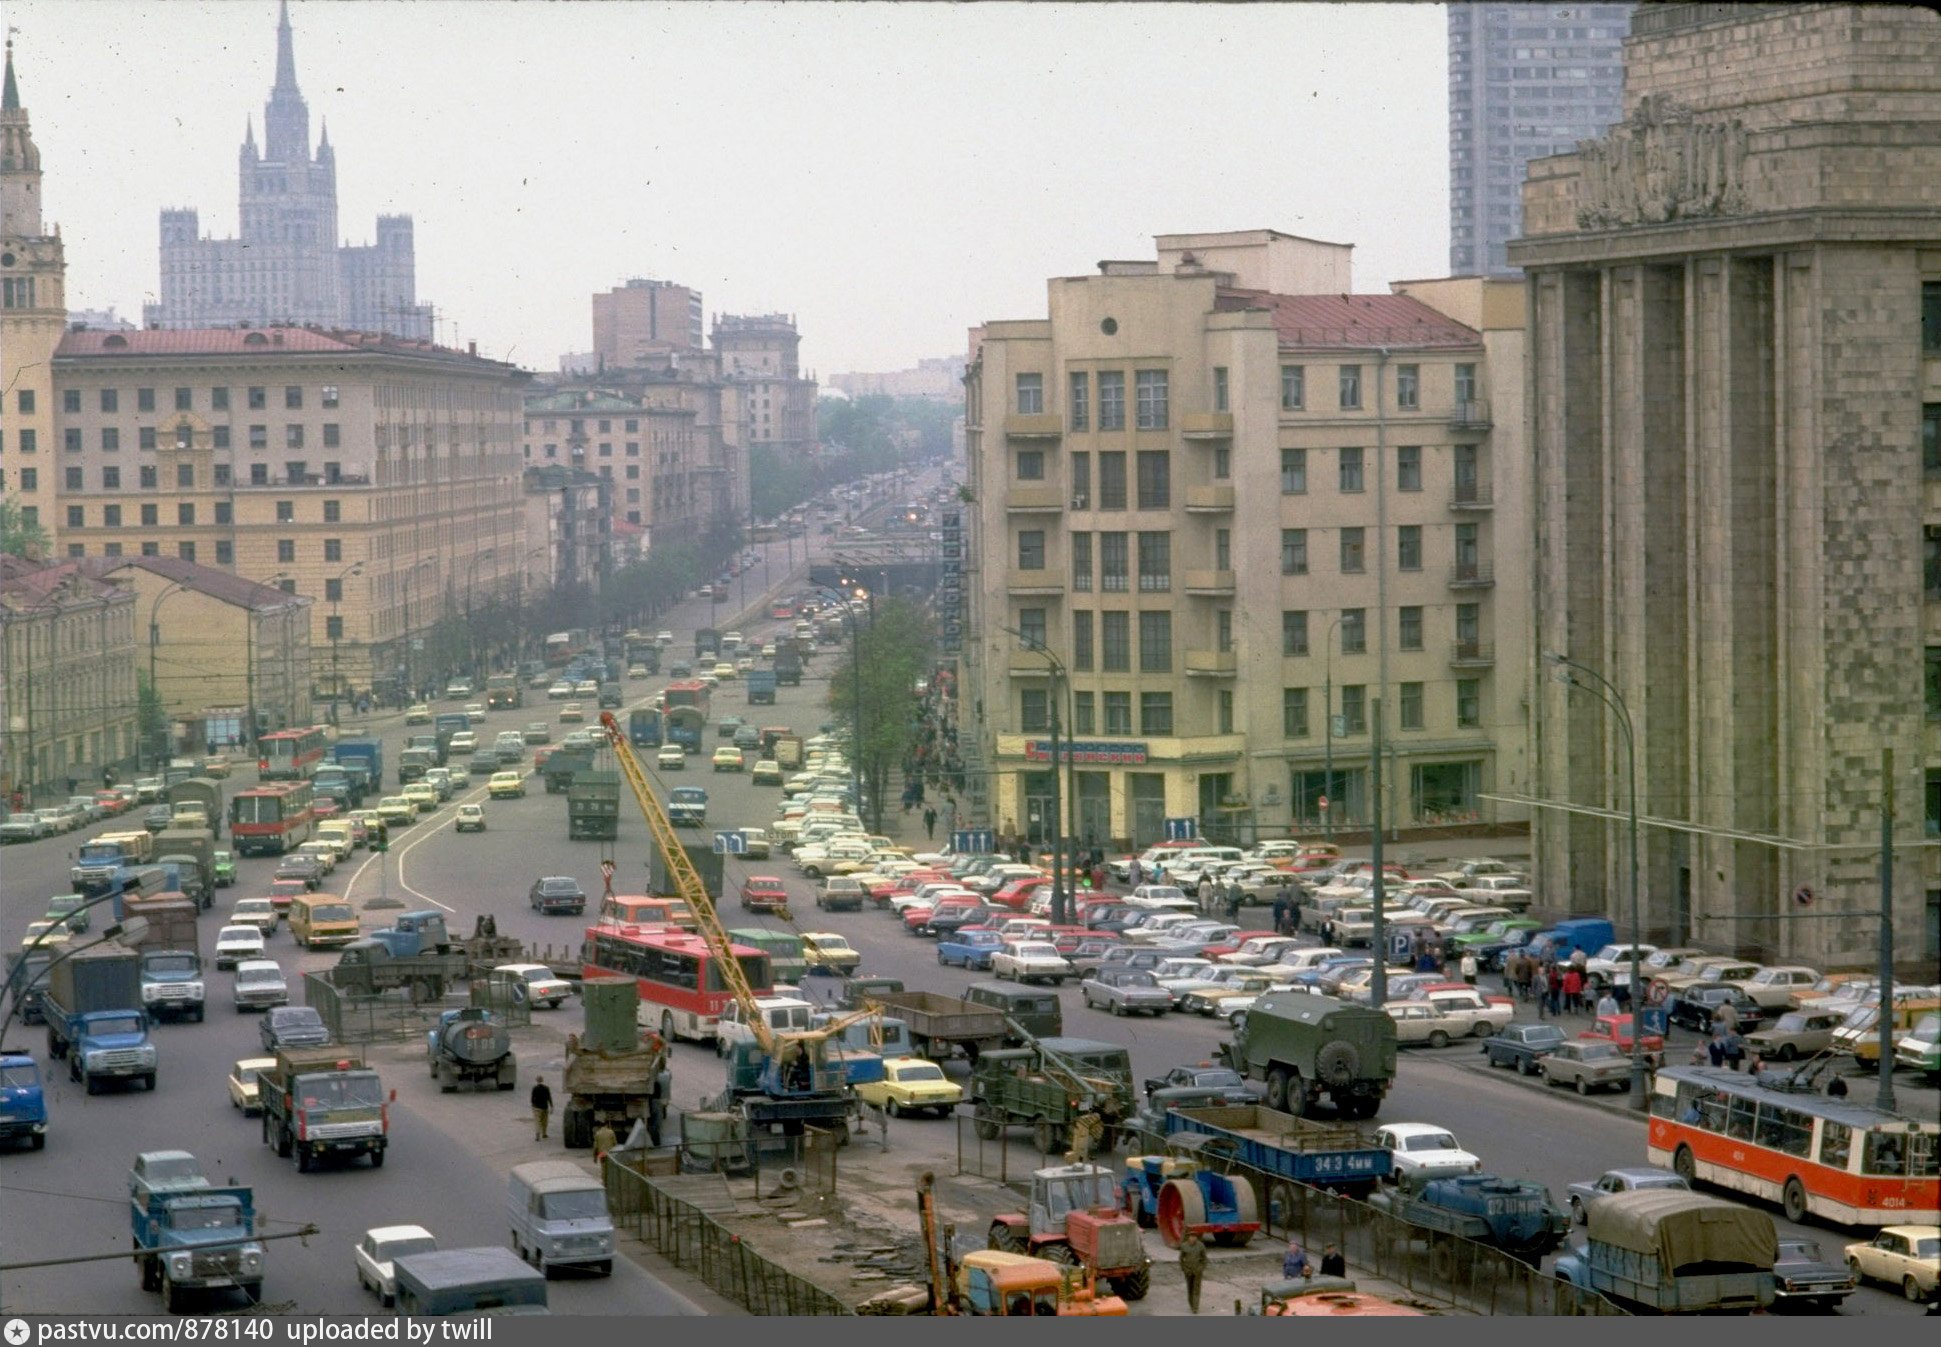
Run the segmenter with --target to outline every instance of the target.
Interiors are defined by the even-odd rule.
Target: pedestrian
[[[1599,1017],[1619,1015],[1620,1011],[1618,1003],[1610,989],[1607,986],[1594,1006],[1594,1014]]]
[[[1208,1260],[1205,1246],[1199,1234],[1189,1230],[1179,1245],[1179,1264],[1185,1281],[1190,1312],[1196,1316],[1199,1312],[1199,1304],[1203,1277]]]
[[[1725,1058],[1724,1049],[1724,1029],[1715,1028],[1709,1041],[1705,1047],[1712,1067],[1719,1068],[1723,1066]]]
[[[923,818],[927,838],[934,839],[935,827],[937,820],[937,810],[933,807],[926,807]]]
[[[1310,1278],[1314,1275],[1314,1265],[1298,1240],[1290,1238],[1283,1256],[1282,1271],[1283,1279]]]
[[[536,1076],[534,1085],[530,1093],[530,1103],[534,1120],[536,1141],[543,1141],[547,1139],[549,1117],[553,1102],[552,1093],[546,1084],[543,1076]]]
[[[1244,900],[1244,894],[1237,880],[1229,883],[1226,899],[1227,919],[1231,922],[1237,923]]]
[[[1468,985],[1475,986],[1478,979],[1478,965],[1473,952],[1465,951],[1462,956],[1459,964],[1461,978]]]
[[[1129,884],[1136,889],[1142,882],[1142,869],[1141,862],[1135,857],[1129,863],[1127,867]]]
[[[1829,1097],[1845,1099],[1848,1095],[1848,1088],[1845,1079],[1836,1073],[1829,1082],[1826,1092]]]
[[[1212,896],[1213,888],[1211,878],[1203,874],[1199,880],[1196,890],[1196,894],[1199,910],[1204,915],[1210,915],[1212,911]]]
[[[1545,979],[1550,1015],[1560,1016],[1563,1010],[1564,978],[1563,974],[1554,963],[1548,965]]]
[[[1090,871],[1090,880],[1092,889],[1097,892],[1103,892],[1106,886],[1107,872],[1102,862],[1094,861]]]
[[[1562,987],[1566,1008],[1573,1014],[1582,1011],[1583,973],[1573,964],[1567,965],[1562,977]]]
[[[1346,1277],[1345,1258],[1333,1243],[1325,1244],[1319,1267],[1320,1276],[1328,1277]]]
[[[1286,923],[1286,907],[1285,888],[1277,892],[1272,904],[1274,931],[1278,934],[1284,934]]]
[[[1745,1041],[1735,1028],[1729,1028],[1724,1031],[1722,1046],[1726,1067],[1735,1072],[1741,1071],[1747,1054]]]
[[[1430,951],[1424,946],[1418,946],[1414,963],[1414,971],[1420,974],[1434,973],[1435,969],[1434,958]]]
[[[615,1149],[618,1143],[617,1135],[609,1124],[603,1122],[593,1135],[593,1151],[596,1160],[603,1161],[608,1154]]]
[[[1729,1031],[1736,1031],[1738,1024],[1738,1014],[1734,1005],[1729,1000],[1720,1003],[1713,1013],[1712,1019],[1714,1023],[1722,1026]]]

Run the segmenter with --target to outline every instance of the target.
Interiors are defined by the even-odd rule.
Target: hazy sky
[[[298,77],[316,130],[325,118],[338,161],[340,231],[350,243],[368,243],[379,211],[415,216],[419,299],[437,305],[439,338],[550,371],[561,353],[591,348],[589,294],[643,274],[699,287],[708,313],[791,312],[803,332],[803,364],[819,373],[906,368],[922,357],[962,352],[965,327],[988,319],[1042,316],[1045,277],[1090,272],[1099,258],[1150,257],[1154,233],[1265,227],[1355,244],[1356,289],[1447,271],[1445,14],[1441,5],[635,3],[630,0],[307,0],[292,7]],[[238,145],[273,83],[276,5],[270,0],[7,0],[21,90],[43,158],[47,214],[66,237],[71,308],[115,307],[135,320],[158,284],[157,210],[195,205],[207,236],[236,233]]]

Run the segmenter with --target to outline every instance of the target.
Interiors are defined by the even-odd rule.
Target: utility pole
[[[1048,702],[1051,758],[1051,789],[1052,921],[1054,925],[1065,925],[1068,921],[1066,880],[1062,855],[1064,841],[1062,823],[1059,770],[1060,724],[1056,681],[1048,689]]]
[[[1880,995],[1877,1027],[1879,1051],[1876,1108],[1886,1112],[1897,1112],[1893,1075],[1895,1064],[1893,1035],[1894,1025],[1893,851],[1895,814],[1893,749],[1885,746],[1882,750],[1882,782],[1878,972]]]
[[[1373,870],[1372,883],[1372,919],[1371,942],[1373,956],[1370,989],[1372,1007],[1380,1011],[1386,1000],[1386,934],[1384,914],[1384,853],[1381,821],[1382,701],[1379,696],[1371,700],[1370,819]]]

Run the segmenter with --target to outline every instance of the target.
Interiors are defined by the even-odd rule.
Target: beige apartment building
[[[43,565],[0,554],[0,654],[5,661],[0,686],[0,727],[4,727],[4,764],[0,764],[0,789],[46,805],[78,790],[99,789],[106,769],[133,766],[138,754],[137,601],[133,591],[90,576],[71,563]]]
[[[1533,161],[1524,189],[1524,233],[1509,249],[1530,280],[1537,641],[1609,680],[1627,707],[1636,738],[1645,938],[1711,945],[1769,959],[1871,967],[1876,954],[1882,798],[1892,799],[1899,850],[1892,899],[1897,951],[1929,981],[1941,943],[1941,541],[1941,15],[1912,6],[1663,4],[1639,8],[1625,46],[1625,120],[1574,153]],[[1553,907],[1630,916],[1622,722],[1594,698],[1546,679],[1535,692],[1537,884]],[[1894,752],[1891,795],[1883,790],[1882,750]]]
[[[1067,801],[1067,828],[1085,842],[1147,844],[1175,817],[1240,838],[1366,827],[1374,810],[1369,771],[1376,704],[1385,727],[1383,821],[1412,831],[1504,819],[1485,795],[1525,776],[1525,483],[1520,446],[1521,307],[1513,290],[1474,279],[1400,284],[1395,294],[1352,294],[1349,248],[1268,231],[1159,237],[1157,261],[1101,263],[1099,275],[1050,280],[1047,319],[987,323],[975,336],[967,381],[968,480],[964,705],[993,778],[990,824],[1026,835],[1049,830],[1051,698],[1075,747],[1076,801]],[[1051,683],[1040,641],[1069,677],[1069,689]]]
[[[635,277],[609,291],[592,296],[592,317],[595,370],[662,364],[703,350],[704,342],[702,293],[674,282]]]
[[[58,531],[54,497],[59,463],[52,450],[55,434],[52,356],[66,327],[64,250],[60,235],[44,227],[41,204],[42,176],[40,154],[32,139],[28,114],[20,99],[9,41],[0,104],[0,497],[18,507],[23,521],[40,526],[55,543]]]
[[[58,460],[61,543],[68,557],[179,557],[314,599],[311,647],[330,650],[345,691],[386,690],[440,676],[444,648],[463,641],[428,641],[434,628],[452,633],[470,604],[517,593],[525,549],[519,440],[525,373],[503,363],[417,341],[337,330],[279,326],[118,332],[69,331],[53,359],[61,443],[47,456]]]
[[[818,387],[812,374],[804,374],[799,365],[800,336],[792,315],[770,314],[762,315],[717,315],[713,330],[713,352],[720,378],[735,390],[741,442],[751,446],[762,443],[787,459],[813,455],[817,445],[815,409]]]
[[[716,480],[694,399],[682,396],[649,396],[647,370],[611,371],[605,378],[572,380],[549,389],[532,391],[525,400],[523,454],[528,469],[557,468],[604,478],[615,538],[639,539],[638,545],[691,543],[716,510]],[[552,531],[554,575],[582,575],[595,565],[593,544],[578,527],[566,532]],[[607,565],[625,565],[615,543],[603,549]],[[670,378],[659,381],[685,389],[694,385]]]

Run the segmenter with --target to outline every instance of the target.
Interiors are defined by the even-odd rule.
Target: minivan
[[[1000,1011],[1035,1038],[1059,1036],[1063,1031],[1062,1004],[1057,992],[1038,988],[1015,987],[995,981],[972,983],[963,995],[966,1001]],[[1008,1033],[1006,1041],[1008,1046],[1023,1046],[1024,1040],[1014,1033]]]
[[[615,1237],[602,1182],[570,1161],[536,1161],[513,1167],[509,1180],[508,1212],[513,1250],[544,1273],[554,1266],[583,1266],[604,1275],[611,1275]]]
[[[325,945],[345,944],[360,938],[361,930],[357,915],[347,900],[340,896],[319,891],[292,896],[288,911],[289,926],[292,937],[299,945],[309,948]]]

